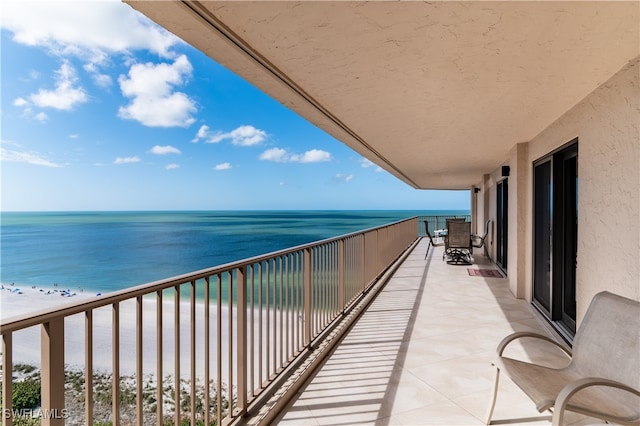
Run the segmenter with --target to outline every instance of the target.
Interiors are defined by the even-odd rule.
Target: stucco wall
[[[512,151],[508,162],[511,167],[509,210],[509,275],[514,294],[531,300],[532,242],[532,162],[578,137],[579,141],[578,173],[579,177],[578,225],[577,315],[579,324],[593,296],[599,291],[606,290],[640,300],[640,58],[636,58],[528,143],[516,145]],[[491,207],[495,202],[495,179],[492,180],[487,199]],[[495,219],[495,206],[490,214]]]

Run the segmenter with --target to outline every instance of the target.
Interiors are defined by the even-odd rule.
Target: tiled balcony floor
[[[484,416],[489,401],[494,370],[490,363],[495,357],[495,348],[503,337],[514,331],[535,331],[549,334],[548,327],[526,301],[515,299],[509,290],[507,279],[468,276],[467,266],[454,266],[442,261],[442,248],[431,249],[428,259],[423,259],[428,242],[424,238],[395,273],[386,286],[317,373],[295,398],[278,422],[282,425],[338,425],[361,424],[390,425],[484,425]],[[551,414],[538,413],[533,403],[503,374],[493,419],[495,424],[551,424]],[[554,366],[565,365],[566,357],[559,351],[541,351],[524,342],[512,344],[505,354]],[[599,423],[593,419],[569,413],[567,420],[572,424]],[[476,253],[474,268],[495,268],[482,256]]]

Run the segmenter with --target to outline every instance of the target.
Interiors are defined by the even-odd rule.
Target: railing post
[[[156,425],[161,426],[163,423],[163,360],[163,294],[161,289],[156,292]]]
[[[13,410],[12,403],[12,380],[7,380],[7,378],[12,378],[13,376],[12,366],[13,362],[12,357],[12,332],[7,333],[2,335],[2,371],[3,375],[2,392],[3,397],[2,406],[2,416],[3,424],[7,426],[12,426],[13,421],[12,410]]]
[[[360,292],[364,292],[365,289],[367,272],[366,265],[367,256],[366,255],[366,234],[361,234],[360,238],[361,242],[360,247],[360,260],[361,266],[360,271],[361,273]]]
[[[304,249],[303,262],[303,277],[304,317],[304,340],[303,342],[306,347],[310,345],[312,334],[312,297],[311,280],[312,272],[311,249],[309,248]]]
[[[344,313],[345,303],[345,243],[344,239],[340,239],[338,243],[338,302],[338,306],[341,313]]]
[[[143,299],[141,295],[136,298],[136,426],[143,426],[143,344]]]
[[[85,313],[85,391],[85,420],[86,424],[93,425],[93,311],[88,309]]]
[[[238,415],[243,415],[247,409],[247,352],[247,273],[246,266],[237,269],[237,349],[237,403]]]
[[[64,413],[65,399],[64,395],[65,385],[64,346],[64,317],[56,317],[47,322],[42,324],[41,331],[41,405],[42,415],[41,424],[47,426],[65,425]]]
[[[113,426],[120,426],[120,420],[121,393],[120,386],[120,311],[119,302],[114,302],[112,309],[112,320],[113,324],[112,329],[112,408],[112,417],[111,421]]]
[[[180,344],[181,340],[180,335],[181,328],[180,323],[180,285],[176,285],[174,288],[174,351],[174,381],[175,385],[174,394],[174,425],[180,425],[181,415],[181,388],[180,357],[181,349]],[[159,387],[161,382],[159,381]]]
[[[375,277],[381,269],[380,264],[381,253],[380,244],[380,240],[379,229],[375,229],[375,251],[374,270],[371,274],[370,276]]]

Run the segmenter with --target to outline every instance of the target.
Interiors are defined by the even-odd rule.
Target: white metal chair
[[[434,241],[434,237],[430,234],[428,222],[427,220],[424,221],[425,225],[425,229],[428,240],[429,238],[429,243],[425,255],[425,259],[427,258],[430,247],[444,246],[444,240],[439,242]]]
[[[573,351],[569,350],[547,336],[526,332],[515,333],[506,337],[497,347],[498,356],[492,396],[486,416],[486,424],[490,424],[496,400],[501,370],[532,399],[539,412],[553,409],[553,426],[563,425],[565,411],[571,411],[620,424],[640,425],[640,302],[602,291],[594,297],[573,341]],[[511,342],[524,337],[538,338],[541,344],[551,343],[565,351],[572,358],[567,366],[558,369],[516,360],[503,356],[503,351]]]
[[[491,222],[490,218],[486,223],[484,233],[482,236],[475,234],[471,236],[472,247],[477,248],[484,248],[484,255],[488,258],[490,257],[485,243],[485,240],[489,233]]]

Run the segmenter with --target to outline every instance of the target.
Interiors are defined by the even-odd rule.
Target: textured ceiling
[[[560,2],[546,1],[524,2],[403,2],[263,1],[191,2],[136,0],[127,3],[376,163],[416,188],[467,189],[506,160],[512,145],[530,140],[640,53],[640,2]]]

